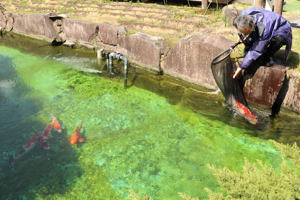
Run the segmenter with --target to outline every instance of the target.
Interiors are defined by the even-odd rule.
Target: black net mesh
[[[237,79],[233,79],[233,64],[231,60],[230,55],[232,51],[232,48],[230,48],[213,59],[211,66],[212,72],[215,80],[218,86],[223,94],[225,98],[226,103],[231,111],[241,116],[245,119],[252,124],[257,124],[258,120],[257,116],[252,112],[248,106],[243,94],[243,89],[242,91],[241,85]]]

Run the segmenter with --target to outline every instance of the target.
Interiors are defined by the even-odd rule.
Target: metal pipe
[[[106,57],[106,61],[107,71],[109,67],[109,59],[107,54]]]
[[[112,60],[113,58],[118,60],[122,60],[124,63],[124,88],[128,87],[127,86],[128,74],[128,59],[126,57],[119,53],[115,53],[113,52],[108,55],[109,59],[108,68],[109,73],[113,74],[112,70],[113,68],[113,64]]]
[[[97,63],[100,64],[101,62],[102,55],[103,51],[103,49],[97,49],[96,54],[97,52]]]
[[[0,36],[3,36],[4,32],[4,28],[0,26]]]
[[[113,67],[112,58],[115,58],[116,57],[116,53],[112,53],[114,52],[110,53],[109,53],[108,57],[109,57],[108,69],[109,73],[113,74],[112,69]]]
[[[124,65],[124,87],[126,90],[127,86],[128,74],[128,59],[126,57],[122,56],[121,57],[122,61],[123,59]]]

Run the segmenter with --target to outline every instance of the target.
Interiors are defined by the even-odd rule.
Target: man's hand
[[[242,68],[238,67],[237,68],[233,76],[233,79],[237,78],[241,73],[242,72]]]

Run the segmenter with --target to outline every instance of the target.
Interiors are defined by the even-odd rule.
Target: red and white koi
[[[11,166],[14,162],[16,160],[20,158],[26,154],[28,152],[35,147],[37,143],[41,143],[40,144],[43,148],[44,149],[48,149],[50,148],[48,142],[49,137],[51,136],[51,132],[53,125],[53,123],[49,123],[45,128],[42,134],[37,132],[35,133],[37,134],[23,145],[21,150],[10,159],[10,164]]]
[[[240,113],[241,114],[246,118],[249,123],[256,125],[258,124],[258,120],[256,115],[255,115],[244,105],[240,102],[236,100],[233,101],[236,107]]]
[[[45,128],[43,133],[40,138],[39,142],[42,146],[45,149],[49,149],[50,147],[48,143],[48,140],[50,136],[53,125],[53,123],[49,123]]]

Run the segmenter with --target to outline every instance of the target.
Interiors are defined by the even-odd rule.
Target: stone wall
[[[11,31],[13,27],[14,22],[14,18],[13,18],[11,13],[6,13],[2,11],[0,11],[0,26],[1,28],[6,30],[7,31]]]
[[[268,67],[260,67],[252,78],[246,81],[244,89],[244,94],[248,101],[254,102],[258,104],[263,105],[270,107],[274,104],[278,94],[281,89],[282,88],[285,77],[285,73],[286,73],[285,67],[277,65],[278,66]]]
[[[106,23],[93,23],[75,20],[53,13],[47,15],[27,14],[13,14],[0,11],[0,26],[2,30],[10,31],[53,42],[63,43],[67,45],[79,44],[90,48],[97,49],[101,48],[112,51],[116,51],[121,53],[128,58],[130,62],[138,65],[152,71],[163,72],[170,75],[192,83],[212,89],[217,89],[211,70],[211,61],[215,56],[229,48],[232,43],[226,39],[218,35],[198,34],[186,37],[177,42],[175,46],[170,48],[168,43],[164,42],[162,38],[152,36],[140,33],[132,34],[128,34],[125,27],[120,27]],[[247,99],[252,102],[269,107],[273,105],[277,98],[279,91],[286,90],[283,106],[289,109],[300,113],[300,75],[288,76],[288,84],[283,89],[283,82],[286,76],[285,69],[281,66],[263,67],[259,68],[251,79],[247,81],[244,88],[244,92]]]
[[[288,80],[289,80],[287,92],[284,99],[283,104],[284,107],[290,110],[300,113],[300,73],[299,73],[291,72],[293,73],[288,73]]]
[[[44,39],[48,41],[52,41],[55,38],[56,34],[55,30],[50,19],[46,16],[37,14],[12,14],[11,17],[12,17],[14,22],[13,25],[13,31],[17,33],[32,36],[32,37]]]
[[[162,68],[164,72],[171,75],[182,79],[205,87],[211,89],[217,89],[217,86],[214,80],[211,70],[211,63],[214,57],[223,51],[229,48],[233,43],[224,38],[217,35],[207,35],[209,34],[201,35],[200,34],[184,38],[177,43],[175,47],[171,48],[171,49],[162,63]]]
[[[61,21],[63,21],[62,25],[63,27],[62,29],[65,35],[66,39],[73,43],[84,45],[93,45],[93,39],[94,39],[98,36],[99,28],[99,24],[81,21],[67,18],[66,18]]]

